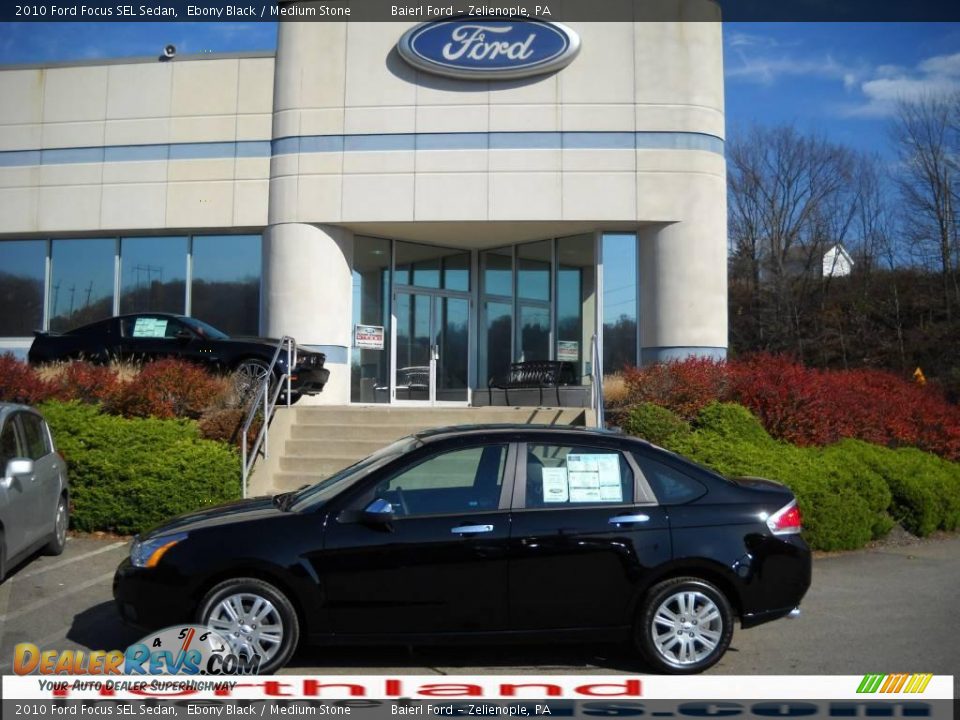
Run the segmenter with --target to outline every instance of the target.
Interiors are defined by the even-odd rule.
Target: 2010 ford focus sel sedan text
[[[405,438],[331,477],[299,491],[248,500],[179,517],[135,539],[114,580],[114,596],[124,619],[152,629],[193,619],[223,633],[238,654],[261,656],[261,673],[276,670],[290,659],[299,642],[432,644],[495,637],[506,641],[538,639],[631,640],[653,670],[671,673],[699,672],[715,664],[730,645],[735,618],[745,628],[792,614],[810,585],[812,556],[800,535],[800,514],[793,494],[782,485],[759,479],[728,479],[645,442],[610,432],[527,425],[440,428]]]

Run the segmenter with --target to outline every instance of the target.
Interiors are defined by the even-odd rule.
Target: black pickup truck
[[[166,313],[139,313],[109,318],[62,333],[36,332],[27,358],[33,364],[76,359],[105,363],[112,359],[146,361],[161,358],[177,358],[197,363],[214,370],[237,373],[238,381],[252,388],[266,376],[279,340],[253,337],[233,337],[195,318]],[[298,348],[291,374],[291,390],[295,395],[315,394],[321,391],[329,376],[323,353]],[[286,371],[287,354],[284,349],[280,354],[274,371],[278,377]]]

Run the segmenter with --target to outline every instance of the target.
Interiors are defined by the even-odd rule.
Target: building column
[[[263,251],[263,288],[261,298],[262,332],[269,337],[293,336],[302,345],[324,352],[330,376],[328,383],[320,394],[302,399],[305,404],[345,404],[350,402],[350,349],[352,334],[352,290],[353,232],[341,227],[300,223],[281,223],[269,226],[264,236]]]
[[[684,359],[690,356],[724,359],[727,351],[727,259],[724,233],[717,230],[726,224],[705,216],[697,219],[663,225],[646,226],[639,230],[640,336],[642,364]]]

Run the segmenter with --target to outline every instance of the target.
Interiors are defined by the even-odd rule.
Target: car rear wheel
[[[285,665],[294,653],[299,641],[299,621],[295,610],[287,597],[273,585],[255,578],[235,578],[221,583],[210,590],[201,602],[197,621],[223,635],[236,655],[251,658],[255,655],[260,657],[259,673],[271,673]]]
[[[653,587],[642,604],[636,626],[636,642],[645,659],[658,671],[670,674],[687,674],[701,672],[718,662],[729,646],[733,632],[733,615],[730,604],[725,595],[709,582],[693,577],[681,577],[664,581]]]
[[[45,548],[45,553],[49,555],[59,555],[63,553],[66,542],[66,535],[69,522],[69,509],[67,499],[65,495],[61,495],[58,502],[55,519],[54,530],[49,542]]]

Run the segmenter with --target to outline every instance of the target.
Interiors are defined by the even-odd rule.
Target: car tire
[[[257,578],[241,577],[219,583],[206,594],[200,604],[197,619],[199,623],[220,633],[229,642],[236,655],[253,652],[261,655],[259,674],[269,674],[284,666],[291,658],[299,644],[300,630],[299,618],[292,604],[285,594],[273,585]],[[262,606],[258,618],[251,618],[249,614],[257,604],[265,601],[268,605]],[[231,620],[232,615],[240,615],[237,621]],[[267,639],[279,636],[277,643]],[[228,607],[240,612],[229,613]]]
[[[66,534],[69,524],[69,505],[66,495],[61,495],[59,499],[55,519],[54,530],[48,543],[43,550],[45,554],[54,556],[62,554],[65,548],[66,542]]]
[[[729,600],[720,590],[707,581],[693,577],[678,577],[661,582],[650,589],[640,607],[634,634],[636,646],[646,661],[658,672],[669,674],[691,674],[701,672],[714,665],[724,655],[732,639],[734,617]]]
[[[238,363],[234,369],[234,384],[238,394],[244,401],[251,400],[256,396],[259,386],[263,379],[270,371],[268,362],[255,358],[246,358]],[[271,378],[270,389],[274,386],[275,378]]]

